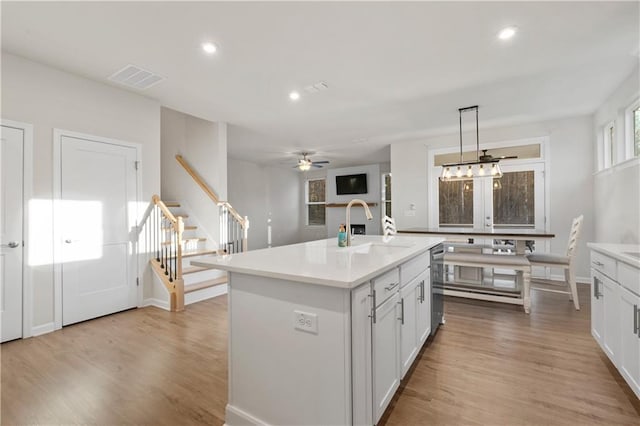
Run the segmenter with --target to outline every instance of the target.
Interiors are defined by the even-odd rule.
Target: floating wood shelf
[[[347,207],[348,203],[328,203],[327,202],[326,207]],[[369,202],[366,204],[370,207],[374,207],[378,205],[378,203],[374,202]],[[353,204],[352,207],[362,207],[362,205],[358,203],[359,204]]]

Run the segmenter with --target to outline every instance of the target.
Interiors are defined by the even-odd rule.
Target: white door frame
[[[545,223],[544,228],[547,232],[551,229],[550,182],[550,149],[549,138],[546,136],[515,140],[511,140],[489,143],[483,143],[483,147],[487,149],[491,149],[532,144],[540,144],[541,149],[540,154],[540,158],[534,159],[508,160],[510,164],[537,163],[544,163],[544,186],[545,192],[544,196],[545,208]],[[453,147],[434,149],[428,151],[427,183],[428,197],[430,206],[438,206],[438,187],[436,183],[436,177],[440,175],[441,167],[433,165],[435,156],[439,154],[459,152],[459,145],[458,148]],[[434,210],[429,212],[428,222],[430,227],[435,228],[439,227],[438,218],[438,212]],[[463,151],[472,151],[476,149],[476,146],[463,146]],[[502,160],[506,164],[507,160]]]
[[[88,140],[96,142],[127,147],[135,149],[137,161],[141,164],[141,160],[142,145],[138,143],[134,143],[110,138],[92,135],[66,130],[54,128],[53,131],[53,254],[54,276],[54,329],[58,330],[62,328],[62,270],[60,261],[62,250],[61,222],[60,220],[61,210],[61,172],[62,174],[61,153],[62,145],[61,140],[63,136]],[[136,209],[138,209],[138,205],[142,199],[141,168],[139,165],[136,171],[137,188],[136,189]],[[139,277],[138,244],[132,244],[135,247],[134,260],[136,271],[136,276]],[[137,292],[137,305],[140,306],[142,294],[140,285]],[[139,220],[139,213],[136,211],[135,217]],[[137,229],[137,225],[133,228]]]
[[[22,288],[22,339],[33,336],[32,330],[33,310],[33,297],[32,274],[30,263],[30,254],[29,222],[30,216],[29,207],[33,191],[33,125],[28,123],[20,122],[11,120],[1,119],[0,124],[3,126],[15,128],[23,131],[23,237],[23,262],[22,269],[23,273]]]

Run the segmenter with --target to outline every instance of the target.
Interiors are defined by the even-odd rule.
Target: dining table
[[[549,241],[556,235],[546,230],[530,228],[507,228],[491,227],[483,228],[461,227],[409,227],[398,229],[397,233],[430,236],[438,236],[446,238],[445,245],[445,266],[447,262],[446,252],[466,251],[467,252],[475,250],[483,254],[480,258],[487,259],[487,263],[478,265],[476,269],[480,271],[480,279],[476,282],[460,279],[461,274],[445,272],[442,284],[444,288],[444,295],[513,304],[524,305],[525,312],[529,312],[530,301],[529,284],[530,273],[525,274],[521,271],[515,273],[515,279],[513,287],[506,285],[496,285],[496,274],[494,269],[501,259],[493,256],[516,256],[526,259],[528,241]],[[450,265],[451,268],[469,268],[469,266]],[[513,242],[513,244],[493,244],[504,241]],[[457,272],[461,269],[451,269]]]

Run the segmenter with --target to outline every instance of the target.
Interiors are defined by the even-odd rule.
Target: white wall
[[[38,229],[45,229],[37,237],[39,244],[31,249],[39,251],[38,258],[45,260],[36,265],[31,265],[33,280],[33,327],[51,324],[54,318],[52,247],[53,241],[52,209],[53,153],[53,129],[57,128],[142,144],[142,185],[143,201],[148,201],[152,194],[159,192],[160,186],[160,106],[158,102],[133,93],[87,79],[3,52],[2,57],[2,118],[29,123],[34,126],[33,197],[31,201],[38,207],[31,210],[30,223],[39,222]]]
[[[351,224],[365,224],[366,235],[376,235],[380,234],[381,228],[381,176],[380,167],[377,163],[372,165],[359,166],[331,169],[327,170],[326,185],[326,197],[327,203],[347,203],[355,198],[361,199],[368,203],[377,203],[377,205],[369,208],[374,218],[368,222],[363,208],[358,205],[352,206],[350,216]],[[367,175],[367,194],[337,195],[336,190],[336,176],[346,175],[363,174]],[[326,212],[327,238],[335,237],[338,232],[340,224],[346,223],[346,207],[327,207]]]
[[[371,208],[374,219],[370,222],[366,221],[362,208],[356,207],[352,209],[352,223],[365,223],[368,234],[379,234],[381,230],[381,174],[391,171],[390,162],[366,166],[354,166],[349,168],[312,170],[304,173],[299,173],[300,178],[300,193],[302,206],[300,220],[300,241],[308,241],[336,237],[340,225],[346,221],[346,208],[327,208],[326,225],[322,226],[306,226],[307,216],[305,201],[305,186],[307,180],[322,178],[326,179],[327,202],[340,203],[347,202],[354,198],[361,198],[368,202],[375,202],[379,205]],[[335,191],[335,176],[367,172],[367,167],[377,167],[377,171],[373,171],[374,175],[368,174],[368,195],[356,195],[336,196]],[[372,184],[377,186],[372,189]]]
[[[640,68],[636,67],[632,73],[611,95],[594,114],[593,127],[597,160],[593,164],[593,171],[600,170],[603,165],[602,155],[603,147],[603,127],[609,123],[615,120],[616,138],[616,147],[614,161],[617,165],[612,168],[596,172],[594,176],[595,234],[594,242],[640,244],[640,159],[625,161],[625,109],[640,98]]]
[[[248,245],[250,250],[259,249],[267,247],[267,221],[271,218],[272,236],[272,246],[277,246],[291,244],[299,242],[300,215],[304,200],[300,198],[300,181],[295,171],[289,169],[269,167],[241,160],[228,158],[228,181],[229,201],[240,214],[248,216],[250,223]]]
[[[592,116],[580,116],[574,117],[516,126],[486,129],[480,128],[480,148],[485,143],[489,143],[547,136],[550,144],[550,164],[546,175],[550,182],[550,216],[548,226],[550,231],[557,235],[551,242],[551,251],[560,253],[565,252],[572,218],[584,213],[585,219],[583,232],[577,255],[577,275],[583,278],[589,276],[589,254],[585,243],[594,240],[594,189],[592,175],[592,165],[594,161],[593,147]],[[394,143],[391,147],[392,198],[392,211],[399,229],[417,226],[428,226],[429,212],[437,206],[428,206],[427,163],[427,152],[430,148],[459,147],[459,134],[451,134],[428,138],[424,140]],[[416,215],[412,217],[404,215],[412,202],[416,207]]]
[[[197,234],[208,238],[207,247],[217,248],[219,240],[219,215],[217,206],[195,182],[175,159],[176,154],[180,154],[214,191],[222,201],[227,199],[227,188],[226,123],[215,123],[162,107],[161,112],[162,182],[162,199],[169,201],[180,201],[189,211],[190,216],[188,221],[199,226]]]

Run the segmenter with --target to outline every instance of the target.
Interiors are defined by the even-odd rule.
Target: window
[[[325,226],[326,208],[326,197],[325,184],[326,180],[323,178],[321,179],[306,180],[306,192],[307,218],[307,225],[312,226]]]
[[[640,156],[640,105],[633,110],[633,156],[636,157]]]
[[[533,169],[524,171],[506,172],[501,179],[493,179],[493,204],[494,226],[499,227],[528,227],[533,228],[535,224],[535,178]]]
[[[603,150],[604,148],[603,157],[603,167],[606,168],[610,167],[614,165],[615,137],[615,122],[611,122],[604,127],[603,144]]]
[[[474,190],[473,192],[474,181],[470,180],[464,181],[444,181],[438,180],[439,184],[439,218],[440,226],[473,226]]]
[[[384,208],[384,214],[389,217],[392,217],[391,200],[391,177],[392,177],[391,173],[384,173],[382,176],[382,200]]]
[[[625,159],[640,157],[640,99],[626,109],[625,120],[625,126],[626,130],[625,139]]]

